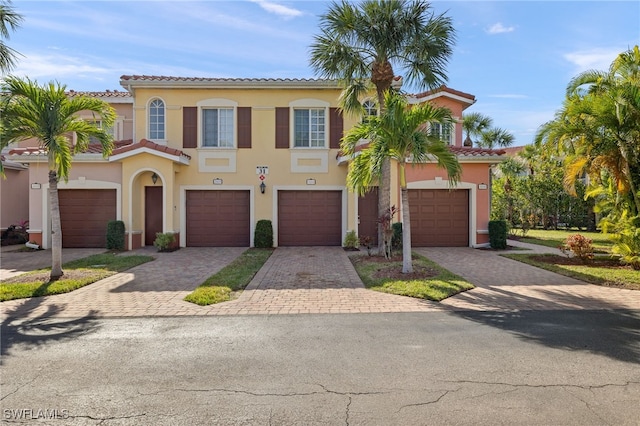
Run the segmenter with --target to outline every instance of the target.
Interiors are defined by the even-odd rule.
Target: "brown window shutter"
[[[237,135],[238,139],[237,148],[251,148],[252,141],[251,137],[251,133],[252,107],[237,107]]]
[[[287,149],[290,147],[289,126],[289,107],[276,107],[276,149]]]
[[[197,107],[183,107],[183,148],[197,148]]]
[[[338,108],[332,107],[330,110],[329,118],[330,122],[330,149],[340,149],[340,142],[343,136],[344,127],[342,114]]]

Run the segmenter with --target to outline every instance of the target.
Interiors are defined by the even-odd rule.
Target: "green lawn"
[[[393,261],[361,255],[349,256],[358,274],[366,287],[372,290],[399,295],[431,300],[440,301],[458,293],[474,288],[472,284],[460,277],[450,272],[422,256],[415,254],[413,256],[414,276],[403,277],[401,273],[402,267],[402,261]]]
[[[66,293],[154,259],[150,256],[130,255],[119,255],[112,253],[102,253],[63,264],[64,275],[55,282],[49,282],[50,268],[44,269],[23,274],[0,282],[0,301],[56,294]]]
[[[518,254],[504,254],[503,256],[509,258],[583,281],[599,285],[618,287],[629,289],[640,290],[640,272],[629,268],[618,267],[617,258],[612,266],[611,257],[607,256],[597,256],[592,263],[564,265],[564,256],[548,255]]]
[[[548,230],[534,229],[528,231],[525,237],[518,237],[519,241],[541,245],[556,248],[563,244],[567,237],[571,235],[579,234],[587,238],[591,239],[593,243],[594,251],[602,253],[610,253],[613,242],[609,239],[610,235],[598,232],[590,232],[574,230],[567,231],[563,230]]]
[[[219,303],[231,300],[234,296],[234,292],[243,290],[267,260],[273,252],[273,249],[250,248],[243,253],[233,262],[222,269],[217,273],[213,275],[191,293],[185,297],[185,301],[191,302],[202,306]]]

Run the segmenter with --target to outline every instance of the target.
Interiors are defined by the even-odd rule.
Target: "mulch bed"
[[[541,263],[561,265],[571,265],[590,266],[613,269],[626,270],[632,270],[633,268],[629,265],[623,265],[618,259],[606,258],[597,258],[590,260],[583,260],[576,257],[572,257],[548,255],[535,255],[530,257],[531,259]]]
[[[359,256],[354,259],[355,262],[362,263],[377,263],[381,265],[379,269],[373,275],[374,278],[383,278],[406,281],[410,280],[427,279],[438,275],[440,272],[432,268],[414,264],[413,266],[414,272],[409,274],[402,273],[402,255],[397,255],[388,260],[383,256]]]

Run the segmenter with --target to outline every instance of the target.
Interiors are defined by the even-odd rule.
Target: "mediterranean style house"
[[[106,222],[116,219],[125,222],[127,249],[153,244],[157,232],[173,232],[180,246],[252,246],[256,221],[263,219],[272,220],[275,246],[324,245],[340,246],[349,230],[376,238],[377,192],[374,188],[362,198],[349,191],[345,184],[349,159],[340,155],[340,137],[361,118],[343,116],[337,105],[341,89],[336,81],[309,79],[235,79],[124,75],[119,82],[125,90],[85,94],[107,100],[117,111],[118,121],[112,130],[116,147],[110,156],[104,159],[97,146],[75,157],[68,182],[60,182],[59,189],[64,247],[105,247]],[[459,185],[450,190],[445,171],[432,164],[418,164],[406,170],[410,190],[412,242],[416,246],[482,246],[488,243],[491,166],[503,160],[504,151],[464,147],[460,122],[452,128],[431,128],[447,140],[464,168]],[[28,211],[30,239],[50,247],[50,235],[46,155],[37,147],[25,142],[8,150],[6,159],[28,171]],[[465,109],[476,101],[472,95],[443,87],[432,91],[408,96],[411,103],[429,102],[448,107],[459,122]],[[392,173],[392,204],[401,207],[397,173]]]

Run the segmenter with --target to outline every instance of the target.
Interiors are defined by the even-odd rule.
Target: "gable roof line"
[[[180,150],[163,145],[158,144],[152,141],[145,139],[141,139],[139,143],[134,143],[120,147],[114,150],[109,158],[110,162],[119,160],[143,153],[147,153],[169,159],[187,165],[190,163],[191,156]]]
[[[150,75],[122,75],[120,78],[120,85],[131,92],[131,88],[142,87],[177,87],[236,88],[240,87],[263,88],[322,88],[341,89],[342,87],[337,80],[321,79],[301,79],[279,78],[219,78],[197,77],[156,76]]]

